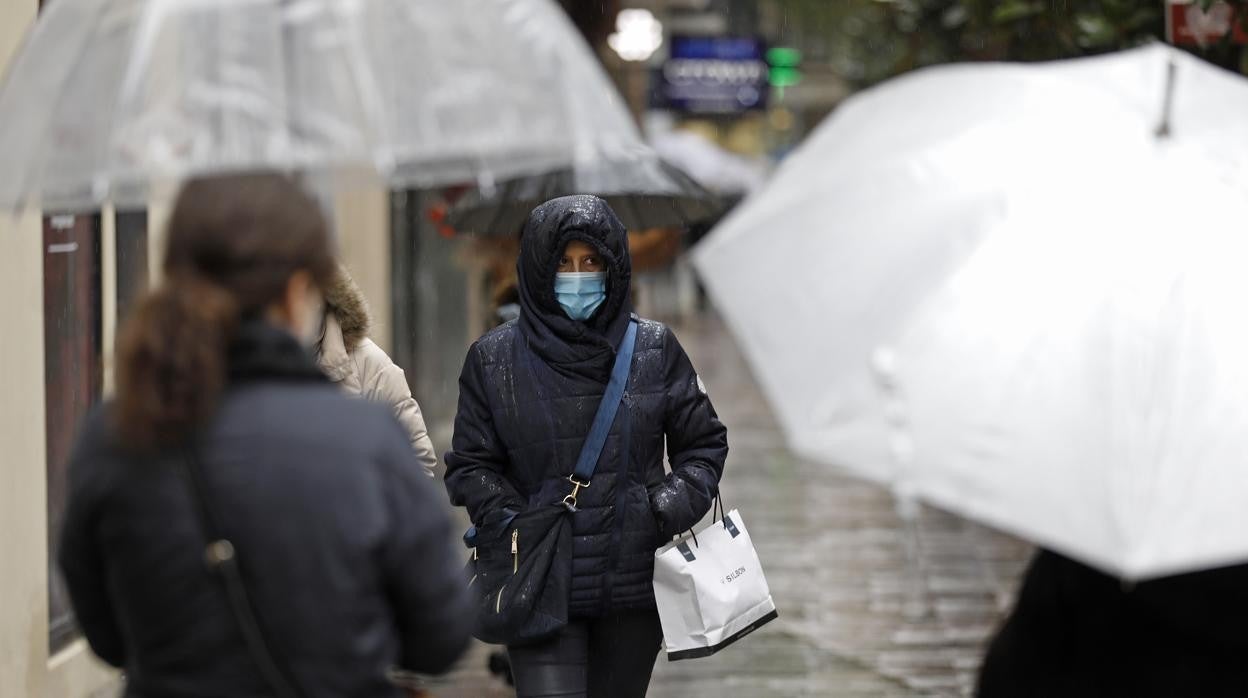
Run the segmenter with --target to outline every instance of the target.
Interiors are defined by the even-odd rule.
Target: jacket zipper
[[[513,556],[513,576],[518,570],[518,529],[512,531],[511,544],[511,552]],[[496,598],[495,613],[501,613],[501,602],[503,593],[508,585],[504,584],[500,589]]]
[[[513,556],[513,576],[518,570],[518,529],[512,531],[511,544],[511,552]]]

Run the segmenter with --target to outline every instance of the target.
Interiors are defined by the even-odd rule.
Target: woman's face
[[[558,269],[558,273],[593,273],[606,271],[601,256],[595,249],[585,242],[575,240],[568,243],[561,257]]]

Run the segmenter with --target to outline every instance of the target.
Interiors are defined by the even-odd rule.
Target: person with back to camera
[[[417,463],[407,438],[386,407],[346,397],[321,374],[308,351],[321,328],[322,294],[337,268],[326,223],[317,205],[290,179],[273,173],[191,180],[177,198],[168,227],[163,284],[142,300],[119,339],[117,397],[88,417],[70,464],[70,493],[59,557],[79,624],[95,654],[127,674],[126,695],[169,698],[210,696],[397,697],[403,694],[386,676],[395,668],[431,673],[446,671],[464,650],[470,630],[464,580],[450,540],[450,514]]]

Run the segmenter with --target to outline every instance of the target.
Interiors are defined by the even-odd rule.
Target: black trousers
[[[518,698],[644,698],[662,640],[662,631],[657,611],[613,612],[600,619],[573,621],[556,637],[538,644],[508,648]]]

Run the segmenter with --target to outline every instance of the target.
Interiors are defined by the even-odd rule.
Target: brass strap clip
[[[571,512],[577,512],[577,497],[581,488],[590,488],[590,481],[582,482],[576,479],[575,474],[568,476],[568,480],[574,485],[573,491],[563,499],[563,505]]]

